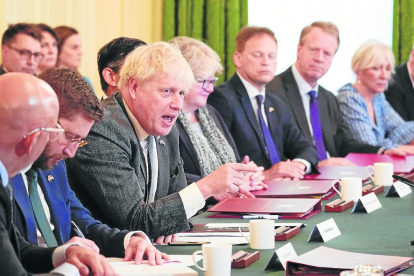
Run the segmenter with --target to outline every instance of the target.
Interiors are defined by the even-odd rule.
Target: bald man
[[[73,244],[69,244],[55,248],[40,248],[25,241],[14,228],[12,221],[11,189],[8,180],[24,168],[30,166],[40,155],[48,141],[57,139],[63,131],[57,124],[57,120],[59,107],[56,95],[50,86],[45,82],[25,73],[11,73],[0,76],[0,97],[3,101],[0,101],[0,246],[0,259],[7,260],[2,262],[1,275],[30,275],[29,271],[33,273],[44,273],[60,265],[66,261],[75,266],[70,266],[71,269],[78,269],[82,275],[88,275],[90,269],[94,275],[116,275],[104,257],[92,251]]]

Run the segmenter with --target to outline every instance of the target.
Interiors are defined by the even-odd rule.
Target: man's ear
[[[233,61],[236,67],[237,68],[241,67],[241,61],[240,63],[241,55],[239,52],[234,52],[233,57]]]
[[[40,134],[40,132],[38,131],[24,138],[17,144],[15,148],[15,152],[17,156],[21,157],[24,155],[28,155],[31,153],[33,146],[35,143],[37,139]]]
[[[130,78],[128,86],[128,90],[131,97],[131,98],[135,100],[137,97],[138,82],[137,82],[134,77]]]
[[[7,45],[2,45],[2,54],[3,62],[6,57],[7,59],[8,51],[9,49]]]
[[[108,85],[116,87],[117,84],[115,80],[115,72],[111,69],[107,67],[103,69],[102,74],[103,77],[105,81]]]

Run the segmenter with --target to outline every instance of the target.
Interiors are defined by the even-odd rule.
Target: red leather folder
[[[223,218],[241,218],[242,215],[247,214],[270,214],[279,215],[281,219],[306,219],[320,212],[321,210],[321,199],[293,198],[242,198],[244,199],[236,198],[227,198],[208,209],[209,212],[219,212],[208,216],[208,217]]]
[[[349,153],[345,158],[354,163],[358,166],[365,166],[372,165],[375,163],[385,162],[389,163],[393,163],[394,167],[394,173],[408,173],[414,170],[414,155],[400,156],[381,155],[375,154],[353,153]]]
[[[334,249],[323,246],[317,248],[295,258],[287,262],[286,269],[286,275],[338,275],[345,270],[353,270],[356,265],[363,264],[371,264],[380,265],[384,270],[384,275],[391,275],[408,268],[414,265],[413,258],[407,257],[388,256],[357,253]]]
[[[346,177],[358,177],[363,179],[361,180],[364,180],[368,178],[368,176],[366,172],[366,167],[358,166],[321,166],[323,167],[318,167],[319,174],[313,174],[305,175],[305,180],[333,180],[340,179]]]
[[[258,198],[298,198],[296,197],[305,198],[320,198],[323,200],[329,199],[337,193],[332,189],[333,180],[294,180],[292,181],[270,181],[265,183],[268,184],[268,189],[259,190],[250,192]],[[336,188],[339,189],[339,184],[336,184]]]

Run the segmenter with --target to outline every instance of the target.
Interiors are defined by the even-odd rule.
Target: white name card
[[[356,204],[354,206],[352,213],[357,212],[363,212],[370,213],[382,207],[382,206],[377,197],[375,193],[370,193],[360,198]]]
[[[282,270],[282,266],[285,271],[286,269],[286,265],[287,261],[288,261],[296,257],[297,257],[297,255],[291,243],[289,241],[289,243],[283,246],[276,250],[275,251],[273,255],[265,269],[266,270],[272,268],[279,268],[279,270]]]
[[[310,241],[321,241],[326,242],[332,239],[341,235],[341,233],[335,222],[333,218],[327,220],[316,225],[312,231],[308,239],[308,243]]]
[[[401,198],[411,193],[412,193],[412,188],[407,185],[399,181],[397,181],[393,183],[393,184],[388,190],[385,196],[387,197],[398,196]]]

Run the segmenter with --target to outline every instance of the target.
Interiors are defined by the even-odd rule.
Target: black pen
[[[73,227],[73,229],[78,236],[82,238],[86,238],[85,237],[82,232],[78,227],[74,221],[71,221],[71,223]]]
[[[414,182],[411,181],[405,178],[401,177],[397,175],[392,175],[393,178],[399,181],[400,181],[405,184],[414,188]]]

